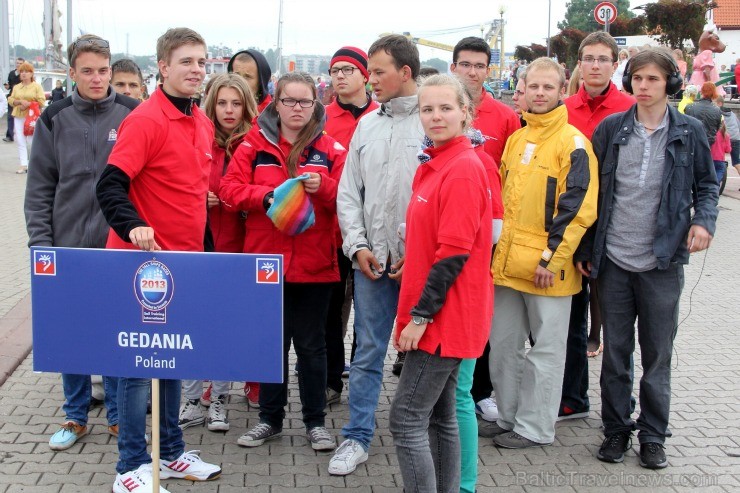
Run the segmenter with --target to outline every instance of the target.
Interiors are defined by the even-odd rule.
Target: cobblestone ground
[[[603,464],[594,458],[601,441],[599,385],[600,357],[590,360],[591,418],[561,422],[558,426],[554,446],[516,451],[496,449],[488,439],[480,439],[478,491],[528,491],[545,488],[549,491],[679,491],[698,489],[705,491],[740,491],[740,379],[740,360],[737,355],[739,328],[734,308],[740,269],[737,259],[737,231],[740,227],[740,201],[725,195],[721,201],[718,235],[709,253],[696,254],[686,272],[686,282],[673,364],[672,437],[667,444],[670,467],[658,473],[639,468],[636,445],[621,464]],[[249,451],[236,445],[236,439],[257,421],[257,411],[249,410],[237,384],[233,387],[228,407],[231,429],[226,433],[212,433],[201,427],[185,430],[187,447],[201,450],[205,459],[222,465],[224,473],[219,480],[207,483],[167,481],[163,485],[173,492],[297,491],[316,492],[346,491],[351,492],[401,491],[401,481],[388,424],[389,405],[398,380],[389,372],[395,353],[390,347],[377,417],[378,429],[368,461],[347,477],[332,477],[326,472],[330,454],[313,452],[307,444],[300,416],[296,378],[291,375],[289,412],[284,437]],[[0,388],[0,492],[110,492],[117,456],[116,441],[107,434],[103,409],[95,407],[90,414],[91,433],[66,452],[51,452],[47,440],[63,420],[60,375],[34,373],[29,355]],[[0,239],[0,318],[28,294],[28,258],[22,214],[22,197],[26,177],[14,175],[17,159],[13,145],[0,142],[0,215],[4,233]],[[336,436],[348,417],[346,391],[341,402],[328,409],[327,426]],[[736,196],[740,181],[733,172],[727,193]],[[638,356],[635,376],[641,375]],[[0,347],[10,342],[0,337]]]

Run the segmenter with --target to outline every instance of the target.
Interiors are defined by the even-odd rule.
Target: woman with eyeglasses
[[[24,135],[24,125],[32,102],[37,102],[42,106],[46,100],[42,86],[34,80],[34,68],[29,62],[24,62],[19,66],[18,70],[20,78],[20,83],[15,85],[11,94],[7,99],[9,105],[13,108],[12,115],[14,119],[15,138],[19,154],[20,166],[16,173],[21,174],[27,173],[28,169],[29,157],[30,150],[32,143],[33,135]]]
[[[293,341],[299,364],[298,381],[307,440],[314,450],[332,450],[336,442],[325,428],[326,377],[325,325],[333,283],[339,281],[336,238],[334,231],[337,187],[345,161],[346,151],[343,146],[324,133],[324,107],[317,100],[316,88],[311,77],[303,72],[291,72],[280,77],[275,87],[275,99],[267,106],[234,154],[229,170],[222,180],[219,192],[221,200],[233,208],[247,212],[244,252],[282,254],[284,283],[283,344],[283,384],[261,383],[259,423],[238,439],[237,444],[253,448],[281,435],[288,395],[288,351]]]

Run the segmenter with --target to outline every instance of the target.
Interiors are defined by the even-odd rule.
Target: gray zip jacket
[[[28,173],[24,209],[30,246],[46,246],[96,248],[105,248],[109,227],[100,209],[96,196],[96,185],[116,141],[118,128],[126,116],[139,104],[137,100],[117,94],[110,86],[108,96],[96,102],[82,98],[75,89],[72,95],[56,102],[43,112],[36,125]]]
[[[412,182],[419,163],[417,156],[424,134],[419,118],[418,99],[415,95],[396,98],[384,103],[378,111],[371,112],[361,118],[351,140],[349,150],[338,189],[337,212],[343,240],[343,250],[346,256],[353,260],[353,268],[360,268],[353,257],[358,250],[370,248],[384,271],[389,263],[394,263],[404,255],[403,243],[398,234],[399,225],[405,222],[406,212],[411,195]]]

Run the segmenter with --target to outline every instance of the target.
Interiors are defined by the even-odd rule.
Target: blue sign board
[[[278,383],[282,381],[282,321],[283,308],[282,255],[163,252],[35,247],[31,251],[31,272],[34,370],[79,374],[168,379],[202,379]]]
[[[614,37],[615,40],[617,45],[620,46],[625,46],[627,45],[627,41],[625,37]]]
[[[500,64],[500,50],[498,49],[492,49],[491,52],[491,64],[496,65]]]

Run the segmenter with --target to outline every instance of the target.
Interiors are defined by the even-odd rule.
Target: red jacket
[[[354,117],[351,112],[342,108],[335,99],[332,103],[326,106],[326,120],[325,129],[326,133],[340,143],[347,149],[349,149],[350,140],[361,117],[378,108],[379,104],[376,101],[370,100],[363,112],[358,118]]]
[[[725,161],[726,155],[727,153],[731,152],[731,141],[727,132],[723,133],[721,130],[717,132],[715,142],[711,145],[710,150],[712,157],[713,161]]]
[[[298,165],[297,174],[310,172],[322,174],[321,186],[317,192],[310,195],[316,217],[315,224],[303,233],[293,236],[285,235],[277,229],[267,215],[263,203],[264,197],[289,178],[286,164],[289,144],[279,137],[277,113],[272,105],[259,116],[259,125],[252,128],[234,154],[226,174],[221,181],[219,196],[230,208],[247,211],[246,230],[243,252],[283,254],[285,282],[305,283],[339,282],[336,236],[333,231],[336,218],[336,194],[347,151],[332,138],[320,132],[305,150]]]
[[[486,151],[494,160],[497,166],[500,165],[501,159],[508,137],[521,127],[521,123],[518,116],[510,107],[496,100],[484,89],[482,89],[483,95],[480,103],[476,109],[476,114],[472,126],[477,129],[480,130],[486,140],[484,147]]]
[[[222,202],[208,210],[210,228],[213,236],[216,252],[233,253],[242,253],[245,235],[245,220],[242,211],[227,206]],[[213,142],[211,168],[209,179],[209,190],[218,196],[221,181],[227,170],[229,164],[226,160],[226,151]]]
[[[591,98],[583,85],[576,94],[565,99],[564,102],[568,112],[568,123],[580,130],[590,141],[596,126],[609,115],[630,109],[635,102],[634,98],[622,92],[616,87],[614,83],[609,82],[609,87],[605,96],[597,96],[597,98]],[[592,99],[597,99],[594,109],[590,108],[593,104],[588,104]]]

